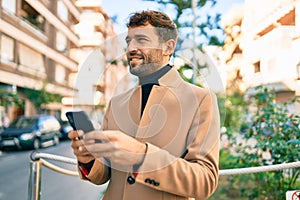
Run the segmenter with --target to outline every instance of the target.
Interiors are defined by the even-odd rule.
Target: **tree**
[[[176,48],[174,54],[175,57],[180,57],[187,61],[185,64],[190,66],[193,71],[192,79],[187,81],[197,85],[202,84],[200,79],[201,69],[209,67],[206,58],[206,54],[204,50],[203,45],[211,45],[222,46],[224,42],[218,38],[225,33],[224,32],[219,23],[221,19],[221,14],[217,13],[213,14],[208,12],[217,2],[217,0],[194,0],[196,4],[193,10],[193,0],[142,0],[145,1],[152,1],[157,3],[161,6],[161,10],[168,10],[173,9],[175,16],[171,16],[174,22],[178,28],[179,36]],[[182,67],[185,69],[188,67],[184,66]],[[184,78],[183,74],[181,73],[182,77]],[[183,72],[183,70],[178,72]]]
[[[174,21],[178,28],[180,33],[184,34],[187,38],[192,39],[193,31],[193,19],[192,0],[143,0],[146,1],[153,1],[158,3],[165,7],[170,7],[174,10],[176,15]],[[224,32],[219,23],[221,19],[221,14],[217,13],[214,16],[209,14],[205,16],[201,14],[196,14],[196,27],[197,37],[200,38],[201,43],[197,45],[199,49],[203,44],[223,46],[223,41],[220,41],[217,32],[225,33]],[[203,14],[206,7],[208,9],[214,6],[217,2],[217,0],[195,0],[197,4],[196,8],[196,12],[202,11]],[[179,43],[180,45],[180,40]]]

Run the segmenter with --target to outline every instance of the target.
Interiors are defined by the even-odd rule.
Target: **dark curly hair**
[[[160,41],[164,42],[170,39],[175,39],[173,40],[177,41],[178,33],[177,28],[173,21],[164,13],[158,11],[152,10],[148,10],[144,11],[138,12],[131,14],[127,27],[129,28],[141,26],[145,26],[149,24],[150,24],[155,27],[157,32],[159,36]]]

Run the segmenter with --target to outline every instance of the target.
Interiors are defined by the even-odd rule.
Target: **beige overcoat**
[[[141,97],[141,86],[136,87],[120,95],[113,97],[110,102],[105,115],[102,128],[105,130],[119,130],[148,144],[148,150],[144,160],[138,171],[134,185],[127,182],[128,175],[132,175],[132,167],[118,166],[111,162],[108,168],[101,160],[96,160],[87,178],[95,184],[102,184],[109,181],[108,187],[103,200],[162,200],[205,199],[216,190],[218,179],[219,139],[220,126],[219,113],[215,94],[210,91],[185,82],[180,76],[176,70],[172,68],[163,77],[159,79],[159,86],[155,85],[153,87],[142,117],[140,117]]]

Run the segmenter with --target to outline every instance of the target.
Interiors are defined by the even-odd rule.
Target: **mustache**
[[[127,52],[127,56],[129,59],[136,58],[144,58],[144,55],[140,53],[130,52],[128,54]]]

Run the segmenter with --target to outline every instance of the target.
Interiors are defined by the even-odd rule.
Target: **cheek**
[[[148,58],[152,56],[149,55],[151,55],[151,51],[144,49],[145,50],[141,50],[140,53],[144,56],[142,57],[146,60],[150,59]]]
[[[162,50],[160,49],[144,49],[144,50],[140,52],[142,53],[145,61],[147,63],[153,62],[154,63],[159,63],[162,59]]]
[[[155,50],[157,51],[153,51],[152,54],[153,59],[160,60],[162,59],[163,53],[162,55],[162,50]]]

